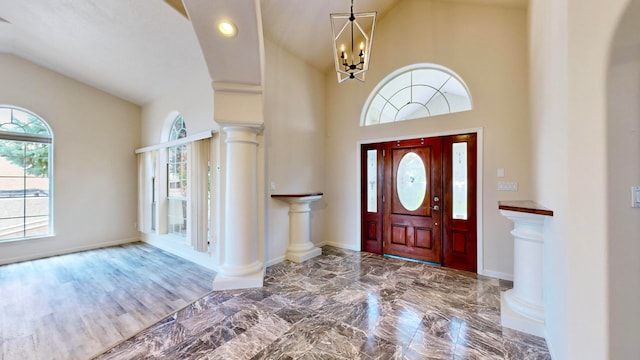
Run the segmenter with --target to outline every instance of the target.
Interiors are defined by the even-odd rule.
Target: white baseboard
[[[492,277],[505,280],[513,281],[513,274],[509,274],[496,271],[495,271],[484,269],[481,273],[479,270],[478,274],[490,277]]]
[[[145,235],[142,240],[144,242],[155,247],[189,261],[214,271],[218,270],[215,265],[213,260],[209,253],[198,252],[185,244],[184,246],[178,246],[170,242],[170,240],[165,241],[164,239],[153,238]]]
[[[56,256],[69,254],[84,251],[126,244],[141,241],[140,238],[135,238],[123,239],[112,241],[103,242],[80,246],[59,249],[35,253],[3,259],[0,259],[0,265],[10,264],[18,262],[27,261]]]
[[[319,247],[322,246],[327,245],[343,249],[351,250],[356,251],[361,251],[360,246],[360,244],[348,244],[337,242],[330,241],[326,241],[321,244],[322,245],[319,244],[315,245]]]
[[[545,321],[535,318],[525,316],[515,311],[507,299],[508,297],[512,296],[512,290],[508,290],[508,291],[500,293],[500,310],[501,326],[513,329],[540,337],[544,337],[545,333]]]
[[[266,267],[270,267],[271,266],[282,262],[285,260],[285,256],[283,255],[278,257],[277,257],[273,259],[267,261],[266,266]]]
[[[213,290],[229,290],[238,289],[261,288],[264,284],[265,270],[263,267],[261,270],[254,274],[237,277],[230,277],[219,274],[216,277],[213,282]]]
[[[549,340],[548,330],[547,332],[545,329],[545,335],[544,337],[547,347],[548,350],[552,360],[554,359],[558,359],[558,358],[555,354],[557,353],[554,351],[554,347],[553,345]]]
[[[314,246],[320,248],[326,245],[327,245],[339,248],[357,251],[361,251],[360,250],[359,248],[354,248],[346,246],[342,243],[332,242],[322,241],[324,242],[320,242],[314,243]],[[268,267],[279,263],[285,260],[287,255],[283,255],[266,261],[266,267]]]

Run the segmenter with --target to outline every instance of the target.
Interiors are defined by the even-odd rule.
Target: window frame
[[[48,222],[48,230],[46,234],[41,234],[26,236],[26,217],[26,208],[23,212],[23,225],[22,236],[4,239],[0,239],[0,243],[6,243],[46,238],[55,236],[54,203],[54,134],[49,124],[40,116],[34,112],[27,109],[12,105],[6,104],[0,104],[0,109],[8,109],[11,111],[10,120],[14,119],[13,112],[18,111],[36,119],[42,127],[46,130],[47,134],[35,133],[19,132],[3,130],[2,126],[8,123],[0,123],[0,140],[9,141],[16,141],[25,143],[48,144],[47,158],[48,164],[47,175],[48,197],[47,212]],[[32,197],[26,196],[26,187],[22,189],[23,193],[23,206],[26,206],[26,200]],[[24,183],[29,178],[25,170],[22,176]]]
[[[473,100],[468,87],[464,81],[460,76],[450,69],[441,65],[429,63],[417,63],[400,68],[387,75],[385,78],[376,85],[368,97],[362,109],[360,123],[361,127],[393,123],[400,121],[411,120],[472,110],[473,108]],[[425,105],[429,103],[438,94],[442,96],[449,106],[449,112],[442,112],[432,115],[402,118],[398,119],[397,117],[403,107],[397,110],[395,118],[391,121],[380,121],[383,116],[383,109],[389,105],[393,106],[391,99],[397,92],[392,96],[388,98],[380,94],[383,90],[395,80],[408,73],[412,73],[421,70],[433,70],[444,74],[449,77],[443,84],[437,88],[427,83],[421,84],[419,83],[413,84],[413,77],[411,77],[411,83],[409,87],[412,92],[414,87],[428,87],[435,90],[434,95],[429,99]],[[450,105],[448,100],[440,90],[443,86],[447,84],[452,78],[463,87],[469,102],[469,109],[454,111],[450,111]],[[385,104],[380,110],[380,114],[377,122],[369,122],[369,111],[378,96],[384,100]],[[419,104],[414,101],[409,104]],[[408,87],[403,87],[398,90],[406,89]]]
[[[167,210],[167,234],[183,238],[187,237],[189,228],[187,213],[189,193],[188,174],[188,152],[186,144],[183,144],[167,148],[166,192]],[[182,115],[178,114],[173,120],[169,129],[168,141],[170,142],[187,137],[187,132],[186,123]],[[172,216],[170,203],[173,201],[182,201],[184,228],[177,232],[172,230],[172,223],[170,220]],[[180,182],[184,182],[184,185],[186,193],[182,196],[171,195],[171,180],[173,172],[171,170],[172,166],[181,166],[185,172],[179,171],[175,172],[178,176]],[[173,158],[179,156],[184,159],[179,162],[174,162]]]

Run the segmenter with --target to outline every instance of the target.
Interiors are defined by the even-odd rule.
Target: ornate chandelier
[[[344,13],[330,14],[333,38],[334,62],[339,84],[349,79],[356,79],[364,83],[365,74],[368,69],[371,56],[371,51],[377,12],[353,13],[353,0],[351,0],[351,9],[350,13]]]

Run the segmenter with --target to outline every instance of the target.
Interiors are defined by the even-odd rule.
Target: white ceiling
[[[183,0],[184,6],[198,38],[204,57],[209,69],[210,78],[217,86],[221,83],[227,83],[260,86],[262,81],[263,60],[261,55],[260,40],[261,29],[257,20],[259,15],[259,5],[253,0]],[[220,21],[232,21],[237,28],[237,34],[231,38],[224,37],[215,28]]]
[[[0,0],[0,16],[12,24],[0,23],[0,51],[12,53],[48,68],[138,104],[144,104],[164,94],[175,85],[195,66],[205,66],[199,46],[189,21],[160,0]]]
[[[161,0],[0,0],[0,52],[12,53],[38,64],[140,105],[159,97],[180,84],[193,68],[205,66],[202,53],[190,22],[178,12]],[[331,41],[329,14],[333,12],[349,12],[349,0],[261,0],[264,31],[266,36],[319,69],[326,70],[332,65]],[[398,0],[355,0],[354,12],[377,11],[380,19]],[[448,0],[525,7],[528,0]]]
[[[329,14],[334,13],[348,13],[350,9],[350,0],[305,0],[262,0],[262,13],[265,36],[302,58],[310,64],[322,70],[326,70],[333,66],[332,37]],[[361,12],[378,11],[378,19],[399,1],[397,0],[354,0],[354,12]]]

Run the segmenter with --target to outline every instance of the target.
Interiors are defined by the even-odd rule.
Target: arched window
[[[187,233],[187,160],[187,145],[180,145],[168,148],[168,155],[167,192],[168,206],[167,215],[168,233],[180,236],[185,237]],[[187,133],[186,125],[182,115],[178,115],[174,120],[170,129],[168,141],[172,141],[186,137]]]
[[[168,140],[171,141],[186,137],[187,136],[187,132],[186,125],[184,119],[182,115],[178,115],[174,120],[171,127]]]
[[[379,83],[368,98],[361,116],[361,126],[366,126],[426,117],[471,110],[472,103],[468,88],[460,77],[448,68],[433,64],[415,64],[396,70]]]
[[[52,208],[52,184],[53,134],[47,123],[37,115],[27,110],[7,105],[0,105],[0,241],[46,236],[53,234]]]

